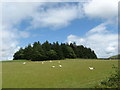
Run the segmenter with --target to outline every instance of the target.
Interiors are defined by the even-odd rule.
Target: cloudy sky
[[[77,2],[63,2],[59,0],[56,0],[60,2],[49,2],[53,0],[51,0],[48,2],[38,2],[39,0],[35,2],[31,2],[31,0],[24,0],[27,2],[23,2],[19,0],[6,2],[8,0],[5,0],[5,1],[0,3],[0,20],[3,22],[0,22],[0,33],[2,33],[2,35],[0,35],[1,40],[0,47],[0,52],[2,56],[0,60],[8,60],[12,59],[12,57],[15,51],[17,51],[20,47],[24,47],[30,43],[32,44],[32,43],[36,41],[40,41],[42,43],[46,41],[47,40],[52,43],[57,41],[61,43],[62,42],[66,42],[70,43],[75,41],[77,45],[83,45],[92,49],[93,49],[99,58],[103,58],[118,54],[118,25],[117,26],[118,18],[118,0],[80,0]]]

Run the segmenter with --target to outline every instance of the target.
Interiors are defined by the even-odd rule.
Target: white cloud
[[[81,3],[77,5],[73,5],[65,4],[63,6],[59,7],[56,8],[52,7],[53,4],[49,3],[37,2],[37,3],[28,2],[14,3],[15,2],[10,3],[3,3],[3,11],[4,17],[3,15],[4,20],[3,24],[4,23],[9,25],[9,23],[14,24],[19,24],[23,19],[27,18],[31,18],[31,27],[30,27],[27,29],[34,28],[44,27],[59,28],[64,27],[70,24],[72,20],[80,18],[84,17],[83,16],[83,11],[88,17],[97,18],[95,17],[102,18],[111,18],[117,16],[117,0],[86,0],[90,2]],[[49,7],[48,9],[44,10],[43,7],[50,6],[50,4],[52,8]],[[20,0],[16,1],[16,2],[20,2],[18,1]],[[55,4],[57,4],[56,2]],[[83,4],[83,8],[82,6]],[[38,9],[39,7],[39,11]]]
[[[99,25],[98,26],[92,29],[88,32],[87,32],[85,37],[81,37],[74,35],[70,35],[68,36],[66,41],[69,43],[74,42],[76,42],[77,45],[84,45],[84,46],[92,48],[96,53],[98,57],[104,58],[114,55],[118,54],[118,36],[117,34],[113,34],[108,30],[106,29],[106,25],[103,23]]]
[[[2,42],[0,48],[0,52],[2,56],[1,55],[0,60],[8,60],[8,58],[12,57],[13,53],[14,53],[16,48],[18,47],[16,45],[19,43],[15,40],[15,36],[14,33],[2,28],[0,31],[1,34],[2,32],[2,35],[0,37],[1,38],[0,42]],[[3,26],[2,25],[2,27],[3,27]]]
[[[31,20],[31,26],[27,28],[29,29],[34,28],[46,27],[55,28],[61,28],[66,26],[70,24],[71,21],[75,19],[82,18],[83,16],[82,9],[81,5],[74,5],[73,3],[73,5],[66,3],[63,4],[63,5],[56,7],[57,4],[60,5],[57,3],[41,3],[43,2],[35,3],[36,2],[32,3],[26,3],[28,2],[21,3],[23,2],[19,3],[15,3],[11,2],[13,3],[3,3],[3,16],[4,14],[3,19],[4,19],[3,24],[5,24],[10,27],[9,25],[13,25],[20,24],[21,21],[27,18],[30,18]],[[46,7],[50,7],[46,9],[45,9]],[[10,13],[12,14],[9,14]]]
[[[113,18],[117,16],[118,8],[118,0],[89,0],[89,2],[84,4],[84,9],[86,16],[90,17],[91,18],[98,18],[109,19]]]
[[[28,18],[33,14],[37,7],[41,5],[42,4],[44,3],[21,3],[23,2],[19,3],[14,2],[12,3],[3,3],[2,6],[3,4],[2,10],[3,18],[2,16],[3,20],[3,24],[7,25],[9,28],[12,24],[13,27],[13,25],[20,24],[21,21],[27,18]]]
[[[49,8],[46,10],[42,10],[42,7],[40,11],[35,13],[32,17],[33,19],[31,23],[32,23],[32,26],[33,28],[46,27],[59,28],[64,27],[70,24],[71,21],[75,19],[80,18],[82,17],[82,13],[81,15],[80,12],[78,8],[80,8],[80,7],[76,5],[64,4],[64,5],[59,7],[53,8],[55,7]]]
[[[90,30],[87,34],[100,33],[107,33],[109,31],[107,30],[106,29],[105,23],[103,23]]]
[[[29,33],[22,31],[16,30],[15,28],[15,30],[12,28],[4,27],[3,24],[1,30],[0,28],[0,33],[2,33],[2,36],[1,34],[0,39],[1,37],[0,42],[2,42],[0,46],[0,52],[2,56],[1,55],[0,60],[12,60],[13,59],[13,55],[19,48],[19,44],[18,46],[19,42],[18,39],[21,38],[25,38],[29,37]]]
[[[83,38],[78,37],[80,36],[72,35],[72,34],[67,37],[67,42],[70,43],[76,42],[77,45],[84,44],[85,43],[85,39]]]
[[[20,24],[23,19],[24,21],[24,19],[29,17],[34,11],[37,7],[38,6],[42,4],[43,3],[14,3],[16,2],[10,3],[10,2],[8,3],[2,3],[1,7],[2,9],[2,16],[0,16],[1,24],[0,22],[1,30],[0,28],[0,33],[2,33],[2,36],[1,34],[0,39],[1,37],[0,42],[2,42],[0,46],[0,52],[2,56],[1,55],[0,60],[8,60],[13,58],[13,55],[16,51],[17,50],[19,49],[19,39],[22,38],[28,38],[30,35],[30,33],[26,31],[23,30],[23,31],[20,30],[15,27],[16,26]]]

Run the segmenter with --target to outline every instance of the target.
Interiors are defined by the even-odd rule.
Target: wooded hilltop
[[[30,44],[24,48],[20,48],[14,55],[13,58],[14,56],[14,60],[23,59],[35,61],[51,60],[58,60],[68,58],[77,58],[92,59],[96,59],[97,57],[93,50],[92,50],[89,48],[85,47],[82,45],[76,45],[76,43],[72,43],[68,44],[69,43],[63,43],[59,44],[58,42],[53,42],[52,44],[47,41],[42,44],[38,41],[39,42],[34,42],[33,45]]]

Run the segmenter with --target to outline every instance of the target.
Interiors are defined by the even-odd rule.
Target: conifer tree
[[[22,48],[20,48],[19,51],[16,52],[13,56],[13,60],[24,59],[25,59],[24,56],[24,49]]]
[[[52,59],[50,60],[53,60],[68,58],[78,58],[93,59],[95,58],[96,60],[97,57],[94,51],[89,48],[85,47],[82,45],[76,45],[76,43],[72,43],[68,44],[69,43],[63,43],[59,44],[58,42],[53,42],[53,44],[52,44],[47,41],[42,44],[38,41],[39,42],[34,42],[32,47],[30,43],[27,47],[23,48],[25,49],[22,48],[18,49],[20,50],[16,52],[13,57],[14,57],[14,60],[21,59],[31,60],[34,61],[48,60]]]

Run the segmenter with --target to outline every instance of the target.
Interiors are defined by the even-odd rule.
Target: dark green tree
[[[20,48],[19,51],[18,51],[13,55],[13,59],[16,60],[21,59],[25,59],[24,56],[24,49],[22,48]]]
[[[76,58],[76,56],[73,50],[70,46],[69,47],[67,43],[67,45],[65,44],[61,44],[64,57],[67,58]]]
[[[47,40],[46,42],[42,44],[42,48],[45,52],[50,50],[51,49],[51,45]]]
[[[52,59],[51,60],[59,59],[60,61],[60,59],[69,58],[79,58],[92,59],[96,59],[97,57],[93,50],[92,50],[89,48],[85,47],[82,45],[76,45],[76,43],[72,43],[68,44],[69,43],[63,43],[59,44],[58,42],[53,42],[53,44],[52,44],[47,41],[46,42],[42,44],[38,41],[39,42],[34,42],[32,47],[30,43],[27,47],[23,48],[25,49],[21,48],[20,49],[20,50],[15,53],[13,57],[14,57],[14,60],[21,59],[31,60],[35,61],[48,60]]]
[[[55,43],[54,41],[51,47],[52,49],[56,51],[57,55],[57,59],[64,59],[64,58],[63,54],[62,49],[58,42]]]
[[[46,58],[46,56],[44,50],[43,51],[42,46],[39,41],[38,42],[34,42],[33,47],[32,56],[32,60],[36,61],[39,60],[45,60]]]
[[[50,50],[47,52],[47,56],[48,60],[56,60],[58,57],[56,51],[52,50]]]
[[[24,58],[28,60],[31,60],[32,58],[32,53],[33,55],[32,51],[33,52],[32,46],[29,44],[26,48],[25,46],[24,53]]]

